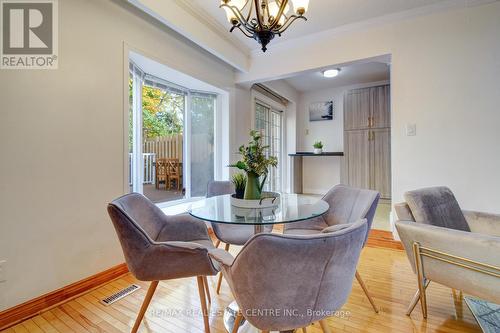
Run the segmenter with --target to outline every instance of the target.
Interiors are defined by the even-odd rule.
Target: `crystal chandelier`
[[[309,0],[291,0],[294,12],[289,16],[290,9],[289,0],[221,0],[220,7],[224,9],[228,19],[232,26],[230,32],[237,28],[246,36],[257,40],[261,45],[264,52],[267,50],[267,45],[276,35],[281,36],[295,20],[300,19],[308,20],[304,15],[308,8]]]

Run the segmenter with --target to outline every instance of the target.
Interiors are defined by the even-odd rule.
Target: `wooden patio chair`
[[[155,185],[156,189],[160,189],[160,182],[164,181],[165,185],[165,188],[168,189],[169,187],[168,168],[168,164],[167,159],[163,158],[159,158],[156,160],[155,173]]]
[[[168,158],[170,159],[166,159],[167,167],[167,178],[168,184],[167,188],[170,189],[172,188],[172,181],[175,181],[177,190],[180,191],[182,188],[182,178],[181,169],[182,171],[181,164],[178,158]]]

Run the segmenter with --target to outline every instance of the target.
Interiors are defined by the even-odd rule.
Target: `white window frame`
[[[200,91],[186,88],[167,81],[153,75],[145,73],[128,58],[130,68],[135,71],[133,87],[134,93],[132,110],[133,114],[133,137],[132,160],[132,191],[140,193],[143,193],[143,183],[144,177],[143,173],[142,159],[136,157],[142,155],[143,151],[142,136],[142,93],[145,79],[183,91],[185,94],[185,108],[183,118],[183,174],[185,193],[185,198],[158,203],[159,208],[163,208],[195,201],[201,199],[200,197],[191,197],[191,97],[192,93],[201,93],[215,96],[214,109],[214,175],[214,179],[221,177],[221,172],[217,172],[220,159],[221,161],[220,150],[216,147],[219,141],[221,126],[220,122],[221,114],[221,107],[223,103],[221,94],[214,92]],[[128,81],[129,76],[127,76],[126,84],[127,98],[126,100],[127,110],[125,138],[128,146],[129,133],[128,129],[129,125],[128,122],[129,118]],[[126,148],[127,163],[128,166],[128,148]],[[126,187],[126,193],[128,193],[129,184]],[[126,175],[127,180],[126,183],[130,183]]]

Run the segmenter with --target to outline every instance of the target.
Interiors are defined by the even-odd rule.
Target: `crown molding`
[[[214,30],[213,25],[207,24],[200,16],[200,14],[193,10],[192,6],[186,5],[186,1],[176,0],[163,1],[153,0],[124,0],[155,19],[206,51],[241,72],[247,72],[249,68],[250,53],[247,47],[243,47],[237,44],[232,40],[228,39],[229,32],[220,33]]]
[[[174,2],[191,15],[206,26],[211,30],[236,48],[240,49],[249,55],[252,49],[242,42],[229,31],[229,29],[222,25],[214,18],[203,10],[196,6],[189,0],[174,0]]]

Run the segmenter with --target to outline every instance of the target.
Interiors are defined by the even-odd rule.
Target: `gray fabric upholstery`
[[[108,205],[108,212],[117,233],[129,269],[137,279],[145,281],[163,280],[202,275],[213,275],[217,273],[217,268],[208,255],[208,250],[214,248],[204,223],[186,214],[174,216],[167,216],[155,205],[142,195],[137,193],[131,193],[116,199]]]
[[[227,244],[240,245],[244,245],[254,234],[254,227],[250,225],[247,226],[243,225],[236,225],[217,223],[211,223],[214,233],[218,239]],[[230,194],[234,194],[234,185],[229,181],[213,181],[208,183],[207,193],[207,197],[211,197],[221,195]],[[267,225],[263,227],[265,232],[272,232],[272,225]]]
[[[466,231],[471,231],[458,203],[450,189],[446,187],[431,187],[407,192],[403,195],[410,208],[416,222],[452,229]]]
[[[312,234],[316,232],[320,232],[327,227],[340,224],[352,223],[364,218],[367,220],[368,230],[365,239],[365,243],[368,237],[368,232],[371,227],[380,196],[379,192],[371,190],[354,188],[341,184],[333,187],[323,198],[330,206],[329,210],[322,216],[312,219],[295,223],[286,224],[284,234]]]
[[[230,194],[234,194],[235,192],[234,185],[232,182],[228,181],[212,181],[208,183],[207,190],[207,197],[211,197],[221,195]]]
[[[413,252],[413,244],[418,242],[421,246],[456,256],[465,258],[500,268],[500,215],[468,211],[461,211],[455,198],[449,189],[445,187],[439,187],[412,191],[405,194],[405,198],[412,202],[396,204],[395,209],[397,217],[396,227],[413,269],[415,271],[415,260]],[[433,281],[496,303],[500,303],[500,279],[492,276],[423,256],[422,260],[425,277]]]
[[[500,268],[500,237],[440,227],[408,221],[396,221],[396,227],[414,271],[415,267],[413,251],[413,243],[418,242],[421,246],[453,255],[495,266]],[[425,277],[433,281],[495,303],[500,303],[500,278],[488,275],[423,256],[422,261],[424,269]],[[500,230],[500,220],[498,220],[498,230]]]
[[[469,211],[463,210],[463,213],[466,219],[471,232],[500,237],[500,214],[493,214],[482,212],[473,211]]]
[[[313,322],[323,319],[341,308],[350,294],[357,265],[367,230],[366,219],[351,223],[347,228],[333,232],[302,236],[270,234],[259,234],[250,239],[233,261],[231,255],[220,250],[210,251],[210,255],[220,262],[222,271],[243,314],[250,323],[261,330],[284,331],[307,326]],[[269,308],[279,312],[270,313]]]

